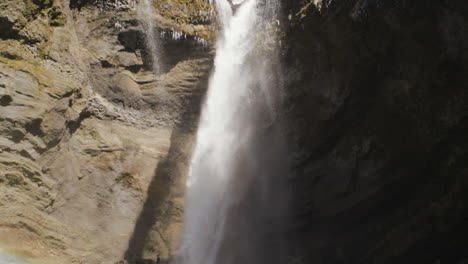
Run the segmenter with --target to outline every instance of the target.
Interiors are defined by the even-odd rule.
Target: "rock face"
[[[467,140],[468,58],[465,48],[468,44],[468,6],[466,1],[402,1],[353,0],[349,1],[321,1],[320,12],[310,1],[287,1],[283,20],[290,25],[285,34],[288,47],[285,56],[287,74],[288,118],[291,124],[290,138],[295,140],[293,189],[294,213],[289,232],[295,263],[465,263],[468,258],[466,249],[468,209]]]
[[[213,8],[202,0],[162,0],[154,3],[159,11],[153,18],[161,39],[164,57],[161,76],[153,75],[145,42],[146,35],[136,15],[137,0],[2,0],[0,6],[0,262],[7,251],[33,263],[116,263],[152,263],[159,253],[163,262],[176,255],[183,211],[184,182],[201,100],[212,63],[210,43],[214,38],[212,23]],[[285,76],[285,113],[293,170],[288,177],[292,193],[292,205],[288,228],[267,235],[267,239],[281,237],[291,263],[467,263],[468,213],[467,136],[468,4],[461,0],[326,0],[289,0],[283,1],[283,53]]]
[[[195,32],[183,39],[173,40],[170,33],[162,39],[164,52],[176,55],[164,63],[164,75],[157,77],[153,75],[146,59],[145,34],[141,24],[136,18],[137,1],[101,1],[7,0],[0,3],[0,235],[0,248],[30,261],[53,263],[112,263],[121,259],[155,259],[157,252],[164,261],[175,254],[181,226],[185,173],[200,103],[212,63],[209,47],[203,45]],[[158,30],[177,30],[178,24],[174,22],[170,26]],[[171,20],[155,13],[155,19]],[[208,26],[202,26],[205,32],[210,32]]]

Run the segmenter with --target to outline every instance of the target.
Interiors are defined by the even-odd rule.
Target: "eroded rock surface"
[[[158,11],[151,18],[161,39],[164,56],[161,76],[154,76],[145,44],[146,33],[136,15],[138,1],[126,0],[2,0],[0,6],[0,261],[6,253],[14,253],[31,262],[62,263],[116,263],[152,263],[159,253],[164,262],[176,254],[182,221],[184,180],[200,103],[212,62],[210,44],[214,37],[213,10],[205,1],[163,0],[155,2]],[[383,0],[283,1],[283,16],[275,25],[282,26],[285,79],[285,111],[281,117],[288,122],[287,131],[292,154],[293,174],[287,176],[292,188],[292,214],[286,217],[289,222],[287,230],[275,230],[268,239],[281,237],[291,263],[465,263],[467,238],[467,125],[468,5],[462,0],[387,1]]]
[[[0,247],[27,260],[51,263],[113,263],[126,257],[130,259],[154,258],[158,252],[163,260],[170,258],[175,252],[181,226],[184,178],[200,103],[212,62],[209,48],[194,32],[186,38],[173,41],[171,33],[162,40],[167,52],[179,54],[165,64],[163,76],[154,76],[146,60],[145,33],[136,16],[137,1],[97,1],[9,0],[0,2],[0,238]],[[180,25],[172,21],[171,27],[165,26],[156,30],[174,31]],[[155,20],[172,20],[155,13]]]

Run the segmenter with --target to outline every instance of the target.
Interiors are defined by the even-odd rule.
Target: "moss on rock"
[[[161,16],[169,20],[178,25],[180,30],[187,35],[193,35],[208,40],[213,40],[214,36],[213,29],[210,27],[214,11],[212,5],[206,0],[162,0],[153,2],[155,8]]]

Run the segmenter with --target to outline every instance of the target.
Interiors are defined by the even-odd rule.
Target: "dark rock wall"
[[[284,4],[284,22],[288,25],[284,36],[288,46],[284,50],[288,115],[291,124],[290,137],[294,142],[294,175],[291,180],[294,191],[294,219],[289,230],[295,263],[464,263],[468,257],[466,247],[468,240],[468,175],[467,171],[468,135],[467,101],[468,65],[468,3],[464,1],[421,1],[334,0],[321,2],[321,11],[307,1],[289,1]]]

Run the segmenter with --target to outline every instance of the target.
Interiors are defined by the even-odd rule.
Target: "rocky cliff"
[[[164,13],[155,13],[153,19],[161,36],[162,49],[169,59],[162,62],[164,71],[161,76],[155,76],[150,69],[143,26],[137,15],[138,1],[100,1],[8,0],[0,2],[0,247],[1,251],[16,255],[32,262],[63,263],[113,263],[120,259],[155,258],[158,253],[164,260],[174,255],[180,230],[183,205],[184,177],[200,103],[211,66],[211,52],[208,43],[212,29],[205,22],[209,13],[201,13],[206,6],[198,6],[197,18],[191,14],[185,15],[183,22],[179,17],[185,1],[173,1],[165,6]],[[185,38],[173,39],[173,34],[183,32]]]
[[[2,0],[0,8],[0,262],[4,254],[15,255],[32,263],[113,263],[119,260],[154,259],[158,253],[164,261],[175,256],[182,222],[185,175],[201,100],[212,64],[211,43],[214,39],[213,8],[203,0],[161,0],[154,3],[158,10],[152,17],[164,56],[161,62],[162,75],[156,76],[152,71],[144,24],[138,16],[138,0]],[[441,263],[458,264],[467,262],[468,208],[467,142],[468,52],[468,5],[462,0],[326,0],[284,0],[279,24],[282,32],[281,50],[284,74],[284,119],[290,153],[284,155],[293,165],[291,175],[286,175],[291,190],[291,211],[286,228],[267,235],[268,241],[280,238],[289,256],[281,261],[296,263]]]
[[[468,209],[467,140],[468,58],[465,48],[468,44],[468,6],[465,1],[428,1],[335,0],[331,1],[287,1],[283,20],[290,25],[286,33],[287,49],[283,52],[287,71],[288,119],[291,124],[290,138],[295,140],[293,187],[294,216],[288,232],[293,249],[294,263],[465,263],[468,258],[466,249]]]

